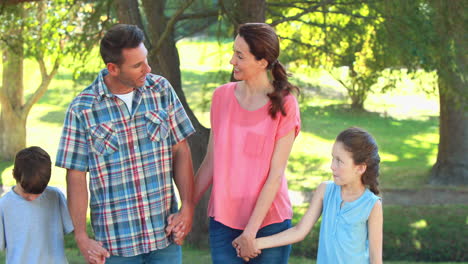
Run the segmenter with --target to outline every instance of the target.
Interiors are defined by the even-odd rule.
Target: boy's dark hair
[[[337,136],[336,141],[342,142],[346,151],[351,152],[353,160],[355,165],[362,164],[366,164],[367,167],[361,178],[362,183],[367,186],[374,194],[379,194],[378,182],[380,157],[378,151],[378,147],[374,138],[366,131],[357,127],[352,127],[343,131]]]
[[[102,39],[100,43],[100,53],[103,60],[105,64],[110,63],[114,63],[120,66],[123,62],[122,50],[126,48],[135,48],[139,46],[144,40],[144,34],[142,30],[135,25],[123,24],[116,24],[109,29]]]
[[[51,161],[50,157],[46,151],[39,147],[35,146],[26,148],[20,151],[16,154],[14,167],[13,171],[13,175],[17,183],[20,184],[24,192],[31,194],[41,194],[46,188],[51,176]]]

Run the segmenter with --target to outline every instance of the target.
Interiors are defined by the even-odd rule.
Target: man
[[[67,111],[55,166],[67,168],[67,189],[69,209],[75,229],[75,238],[81,252],[87,261],[93,263],[181,263],[181,244],[185,236],[191,229],[194,206],[192,201],[193,185],[193,172],[190,151],[185,139],[195,131],[169,82],[165,78],[150,73],[151,69],[148,64],[143,32],[137,26],[119,24],[112,27],[101,40],[100,51],[106,67],[99,74],[96,80],[73,100]],[[86,231],[86,215],[88,203],[88,194],[86,183],[87,171],[89,175],[91,222],[96,239],[89,238]],[[170,215],[172,224],[181,227],[172,243],[173,234],[165,234],[165,228]],[[178,213],[172,178],[178,188],[182,204]]]

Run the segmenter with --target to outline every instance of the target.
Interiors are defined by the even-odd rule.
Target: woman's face
[[[233,73],[236,80],[247,80],[252,79],[257,77],[260,72],[266,72],[266,67],[268,64],[265,59],[257,60],[254,55],[250,52],[250,48],[244,38],[238,35],[237,36],[234,43],[234,52],[230,62],[234,67]]]

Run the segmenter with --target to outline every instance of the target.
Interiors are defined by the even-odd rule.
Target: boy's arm
[[[322,211],[323,202],[323,198],[325,193],[326,187],[326,183],[321,183],[317,189],[315,193],[311,199],[309,207],[306,213],[297,225],[289,229],[279,233],[271,236],[263,237],[256,239],[256,245],[258,249],[270,248],[275,247],[292,244],[303,240],[309,232],[320,216]]]
[[[96,262],[89,258],[89,252],[92,251],[98,252],[103,257],[109,257],[109,253],[102,246],[99,242],[89,238],[86,229],[86,216],[88,204],[88,193],[86,181],[86,172],[79,171],[75,170],[67,169],[67,192],[68,206],[74,227],[75,239],[82,254],[85,258],[87,262],[96,263]]]
[[[379,199],[375,204],[372,210],[368,220],[369,239],[369,243],[370,263],[375,264],[379,264],[383,263],[382,260],[382,254],[383,232],[383,215],[382,204]]]

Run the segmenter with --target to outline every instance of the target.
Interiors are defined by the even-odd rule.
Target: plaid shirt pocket
[[[149,137],[152,141],[159,141],[167,138],[169,134],[168,117],[167,113],[165,111],[161,110],[156,110],[154,111],[150,111],[145,114],[145,116],[148,122],[146,124]]]
[[[111,154],[118,149],[118,139],[116,134],[113,128],[113,123],[104,123],[97,125],[90,128],[90,133],[92,141],[92,151],[100,155],[104,155]]]

